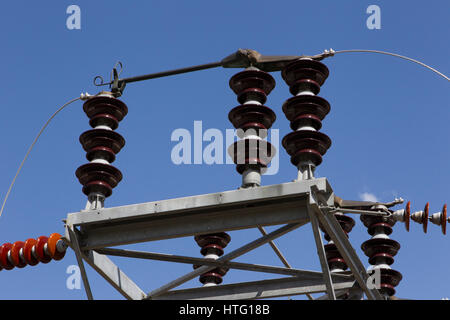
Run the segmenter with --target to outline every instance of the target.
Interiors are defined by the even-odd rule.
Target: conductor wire
[[[335,51],[332,49],[329,50],[331,51],[325,50],[325,54],[329,54],[326,56],[331,56],[335,54],[342,53],[375,53],[388,55],[400,58],[409,61],[413,62],[422,66],[436,73],[448,81],[450,81],[450,78],[437,70],[422,62],[408,57],[393,53],[383,51],[375,50],[351,49],[353,50],[341,50]]]
[[[41,129],[28,149],[25,156],[22,161],[12,181],[7,192],[1,208],[0,211],[0,218],[2,214],[5,206],[5,205],[13,187],[16,180],[23,166],[34,146],[43,132],[54,117],[61,111],[69,105],[78,100],[83,100],[87,98],[88,97],[82,94],[80,97],[71,100],[67,102],[58,109],[58,110],[54,112]]]

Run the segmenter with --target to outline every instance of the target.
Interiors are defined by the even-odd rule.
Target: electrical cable
[[[413,62],[422,66],[436,73],[445,79],[449,81],[450,81],[450,78],[437,70],[422,62],[408,57],[393,53],[384,51],[376,50],[355,49],[347,50],[341,50],[335,51],[332,49],[329,50],[325,50],[323,54],[325,58],[326,57],[332,56],[339,53],[375,53],[388,55],[400,58],[409,61]]]
[[[45,129],[54,117],[61,111],[69,105],[76,101],[80,100],[84,100],[91,96],[87,94],[81,94],[81,96],[77,98],[71,100],[67,102],[63,105],[56,111],[54,112],[41,129],[28,149],[25,156],[20,165],[10,185],[0,210],[0,218],[2,214],[7,200],[13,187],[16,180],[25,162],[28,157],[34,146]]]

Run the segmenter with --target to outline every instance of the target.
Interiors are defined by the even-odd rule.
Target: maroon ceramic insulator
[[[348,266],[334,243],[331,243],[324,245],[327,261],[330,270],[334,270],[338,269],[343,270],[347,270]],[[339,223],[341,227],[347,236],[351,231],[355,225],[354,219],[350,217],[343,214],[335,214],[335,217]],[[324,237],[327,241],[331,241],[331,237],[330,237],[321,226],[322,231],[324,231]]]
[[[231,239],[231,238],[228,234],[224,232],[217,233],[207,234],[195,236],[195,240],[201,248],[201,254],[204,256],[213,255],[218,257],[222,256],[224,252],[223,249],[227,246]],[[222,278],[228,270],[227,268],[219,267],[200,275],[199,280],[202,284],[210,283],[219,284],[223,282]],[[194,269],[199,267],[198,265],[194,265]]]
[[[323,98],[316,96],[320,91],[320,88],[324,83],[329,74],[328,68],[325,65],[318,61],[306,59],[299,59],[288,64],[282,71],[282,77],[290,88],[290,92],[294,95],[284,103],[282,108],[286,117],[290,122],[290,128],[295,131],[285,136],[282,141],[283,146],[291,157],[291,163],[299,168],[304,165],[312,165],[316,167],[322,163],[322,158],[331,146],[331,141],[329,137],[322,133],[318,132],[322,127],[322,121],[330,110],[330,104]]]
[[[286,117],[291,123],[291,129],[296,131],[298,127],[306,126],[311,126],[319,131],[322,125],[321,122],[330,111],[330,105],[326,100],[318,96],[306,95],[299,95],[301,96],[296,96],[289,99],[284,103],[282,109]]]
[[[82,192],[86,195],[93,193],[99,193],[105,196],[105,197],[109,197],[112,193],[112,189],[116,187],[118,183],[122,180],[122,175],[120,171],[113,166],[107,164],[99,163],[89,163],[79,167],[76,172],[76,175],[79,181],[83,186]]]
[[[238,95],[238,100],[241,104],[230,111],[228,115],[229,120],[237,130],[238,137],[242,139],[229,146],[228,152],[236,165],[237,170],[241,175],[248,169],[263,172],[275,154],[276,150],[270,143],[263,139],[267,136],[267,130],[271,128],[276,118],[275,114],[269,107],[262,105],[267,101],[267,96],[272,91],[275,86],[275,80],[269,73],[258,70],[247,69],[234,75],[229,82],[231,89]]]
[[[88,196],[91,194],[99,194],[108,197],[112,194],[112,191],[122,179],[121,171],[109,164],[115,161],[117,155],[125,145],[125,140],[120,134],[114,131],[118,126],[120,121],[125,117],[128,112],[127,106],[121,101],[105,93],[104,94],[91,98],[84,103],[83,109],[90,120],[90,124],[94,129],[82,133],[79,140],[87,154],[86,158],[91,162],[81,166],[77,169],[76,174],[78,179],[83,186],[83,193]]]
[[[331,139],[326,135],[320,132],[308,130],[301,130],[292,132],[285,136],[282,141],[283,146],[291,157],[291,163],[296,166],[302,163],[310,162],[317,166],[322,163],[322,158],[325,154],[331,145]]]
[[[247,168],[252,167],[264,170],[270,162],[274,155],[276,151],[272,144],[265,140],[251,139],[244,139],[238,141],[234,143],[229,147],[228,151],[232,158],[234,163],[237,164],[236,169],[241,175]]]
[[[128,112],[127,106],[121,101],[113,97],[105,96],[98,96],[89,99],[84,103],[83,108],[84,111],[90,120],[90,125],[94,128],[100,125],[105,125],[109,127],[113,130],[117,129],[119,122],[122,121]]]
[[[119,153],[125,144],[125,140],[120,134],[116,132],[111,130],[101,129],[95,129],[84,132],[80,137],[80,142],[87,153],[86,157],[90,162],[94,159],[105,159],[110,163],[114,162],[116,153]]]
[[[301,59],[289,63],[282,71],[282,77],[290,88],[290,92],[295,95],[300,91],[310,91],[317,95],[320,91],[320,87],[323,85],[329,74],[328,68],[322,63],[318,61],[306,59]]]
[[[275,86],[275,81],[273,77],[268,73],[263,71],[257,70],[245,70],[236,74],[230,79],[229,83],[230,87],[234,92],[237,96],[238,102],[242,104],[250,100],[254,100],[258,101],[262,104],[266,103],[267,97],[274,88]]]
[[[400,248],[400,244],[397,241],[387,238],[392,232],[392,228],[395,223],[393,218],[382,217],[378,216],[362,215],[360,219],[368,229],[368,233],[374,237],[364,242],[361,247],[365,255],[369,257],[369,263],[374,266],[383,265],[391,266],[394,262],[394,257],[398,252]],[[391,296],[395,294],[395,288],[401,280],[402,276],[400,272],[384,266],[380,266],[379,268],[381,275],[380,292],[386,295]],[[378,235],[384,235],[381,237],[375,237]]]
[[[262,105],[250,104],[245,105],[241,105],[234,108],[230,111],[228,116],[229,120],[233,125],[237,129],[241,129],[245,131],[249,129],[254,129],[257,134],[259,130],[269,130],[276,119],[276,115],[271,109],[267,107]]]

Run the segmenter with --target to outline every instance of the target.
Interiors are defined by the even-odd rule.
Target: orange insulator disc
[[[404,221],[406,229],[409,233],[410,225],[410,207],[411,205],[409,200],[406,206],[404,217]]]
[[[56,260],[60,260],[65,256],[65,252],[67,251],[61,252],[59,252],[56,247],[57,243],[61,238],[61,235],[57,233],[52,233],[48,239],[47,245],[48,251],[53,259]]]
[[[7,270],[10,270],[14,268],[14,266],[9,262],[8,257],[8,253],[10,250],[12,246],[12,244],[10,243],[6,243],[1,246],[0,247],[0,261],[1,267]]]
[[[10,255],[12,262],[12,264],[16,267],[20,268],[24,268],[27,264],[20,258],[20,250],[23,248],[24,244],[22,241],[16,241],[12,246],[10,251]]]
[[[429,217],[429,203],[427,202],[424,209],[422,219],[423,229],[424,233],[427,233],[427,229]]]
[[[441,222],[440,220],[441,225],[441,229],[444,235],[446,235],[447,216],[447,206],[448,205],[444,204],[441,214]]]
[[[28,265],[33,266],[39,263],[39,260],[38,260],[33,256],[32,251],[33,246],[35,246],[37,242],[37,240],[30,238],[25,241],[23,248],[23,255]]]
[[[46,254],[44,250],[44,247],[48,240],[48,238],[44,236],[40,236],[37,240],[37,242],[35,246],[35,252],[39,261],[43,263],[47,263],[51,261],[51,257]]]

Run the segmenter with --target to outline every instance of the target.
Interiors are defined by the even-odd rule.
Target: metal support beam
[[[320,232],[319,225],[317,218],[312,210],[308,209],[309,216],[316,245],[317,253],[320,261],[321,267],[323,273],[323,277],[327,290],[327,295],[330,300],[336,300],[336,296],[334,291],[332,282],[331,278],[331,274],[328,265],[322,239]]]
[[[189,264],[198,265],[205,265],[217,267],[222,267],[241,270],[261,272],[294,276],[309,276],[313,275],[317,276],[322,274],[320,272],[290,268],[286,268],[256,264],[226,261],[219,261],[215,259],[209,259],[183,256],[168,254],[157,253],[137,251],[109,248],[104,248],[95,250],[100,253],[112,256],[118,256],[123,257],[145,259]],[[335,276],[346,278],[350,277],[350,275],[342,274],[338,274]]]
[[[146,295],[144,291],[142,290],[119,268],[107,257],[91,250],[90,250],[85,254],[83,255],[83,259],[96,271],[109,283],[124,297],[129,300],[142,300]]]
[[[332,213],[325,213],[319,208],[320,202],[326,201],[317,189],[313,188],[310,199],[310,208],[316,213],[317,217],[329,236],[337,247],[340,253],[350,268],[356,280],[361,288],[365,293],[368,299],[373,300],[383,300],[383,298],[377,289],[373,288],[369,288],[367,284],[369,276],[366,271],[366,270],[349,241],[345,233]]]
[[[276,185],[228,191],[224,192],[131,205],[69,214],[66,220],[67,226],[79,226],[82,233],[80,241],[82,250],[108,247],[150,241],[191,236],[204,233],[210,233],[250,228],[262,226],[296,223],[306,223],[309,219],[307,212],[308,195],[312,186],[329,195],[333,194],[332,190],[325,178],[311,180],[286,183]],[[332,199],[327,205],[333,205]]]
[[[118,291],[122,295],[127,299],[132,300],[142,300],[145,296],[145,292],[143,291],[107,257],[103,255],[90,250],[82,252],[77,249],[76,237],[75,233],[71,229],[67,232],[72,236],[70,239],[66,238],[62,238],[75,252],[79,266],[81,262],[80,270],[85,288],[89,288],[86,291],[89,300],[93,299],[83,262],[84,259],[92,268]]]
[[[79,243],[79,239],[77,234],[78,230],[66,227],[66,232],[69,234],[71,247],[74,250],[78,265],[79,265],[81,275],[83,282],[83,283],[88,300],[93,300],[93,297],[87,275],[84,265],[82,257],[82,253],[80,249]]]
[[[220,300],[236,300],[241,299],[245,300],[254,299],[260,299],[280,297],[322,292],[326,291],[326,287],[324,283],[321,275],[312,277],[306,278],[291,277],[276,279],[257,281],[198,288],[171,291],[153,298],[156,300],[209,300],[215,299]],[[333,284],[335,291],[352,287],[355,281],[352,279],[343,279],[337,277],[333,279]]]
[[[303,224],[288,224],[272,232],[265,236],[259,238],[217,259],[217,261],[228,261],[236,258],[254,249],[263,245],[269,241],[279,237],[301,226]],[[194,278],[215,268],[215,266],[202,266],[191,272],[182,276],[155,290],[149,293],[146,299],[151,299],[168,291]]]

